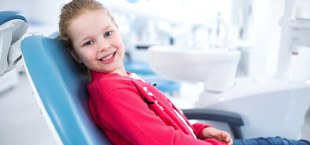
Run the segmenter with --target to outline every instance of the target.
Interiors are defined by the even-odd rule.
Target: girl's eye
[[[93,44],[95,42],[93,41],[88,41],[84,43],[83,46],[88,46]]]
[[[110,32],[107,32],[103,35],[106,37],[110,36],[111,34],[112,36],[112,31],[108,31]]]

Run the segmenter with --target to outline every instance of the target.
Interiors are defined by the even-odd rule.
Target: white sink
[[[151,68],[157,73],[167,79],[178,81],[203,81],[205,84],[206,90],[220,92],[230,87],[234,84],[237,68],[240,57],[240,52],[236,50],[212,49],[208,49],[182,48],[175,46],[168,46],[153,46],[149,48],[149,60]]]

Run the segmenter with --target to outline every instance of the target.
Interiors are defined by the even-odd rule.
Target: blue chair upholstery
[[[87,104],[87,91],[85,85],[88,80],[88,76],[85,71],[81,71],[79,66],[72,58],[62,45],[60,41],[42,36],[32,36],[22,40],[22,52],[28,72],[32,81],[52,124],[59,136],[62,143],[66,145],[106,145],[110,144],[109,142],[97,127],[91,118]]]
[[[59,40],[43,36],[30,36],[22,41],[22,51],[28,76],[33,85],[34,91],[40,101],[43,113],[48,116],[48,120],[52,124],[51,129],[57,133],[57,139],[61,144],[70,145],[106,145],[110,144],[98,127],[96,126],[91,117],[87,106],[88,102],[87,98],[88,94],[85,86],[89,79],[87,73],[80,68],[80,65],[75,62]],[[206,110],[208,109],[191,109],[182,111],[192,119],[198,118],[199,119],[226,122],[236,130],[236,134],[233,135],[238,138],[242,137],[240,130],[240,126],[242,126],[243,122],[239,114],[229,112]]]

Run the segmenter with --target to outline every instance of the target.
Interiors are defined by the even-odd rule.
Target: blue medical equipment
[[[28,27],[26,18],[19,13],[18,12],[10,11],[0,11],[0,83],[1,81],[0,88],[0,93],[14,86],[18,83],[18,75],[17,71],[19,71],[22,65],[20,47],[19,47],[22,37],[26,32]]]
[[[91,117],[87,105],[87,98],[88,94],[85,86],[89,78],[86,72],[81,69],[79,64],[77,64],[66,50],[61,42],[57,38],[53,38],[42,36],[30,36],[23,40],[22,45],[22,52],[25,62],[26,71],[30,81],[33,86],[33,89],[42,110],[42,112],[47,121],[59,144],[72,145],[104,145],[111,144],[97,126],[96,126]],[[191,119],[212,120],[228,123],[232,131],[235,138],[243,138],[239,128],[243,125],[243,121],[239,115],[235,113],[211,110],[190,109],[183,112]]]
[[[26,18],[19,13],[12,11],[1,11],[0,14],[0,26],[1,24],[0,31],[0,60],[0,75],[6,71],[11,67],[13,63],[17,63],[21,56],[20,49],[15,47],[11,46],[20,39],[25,33],[28,27]]]
[[[17,12],[13,11],[1,11],[0,14],[1,15],[0,20],[0,24],[2,24],[11,20],[15,19],[19,19],[24,21],[27,22],[26,18],[24,16]]]

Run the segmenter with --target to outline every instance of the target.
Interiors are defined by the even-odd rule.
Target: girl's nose
[[[108,40],[107,40],[103,38],[100,40],[99,46],[99,50],[100,52],[103,51],[108,50],[111,46]]]

